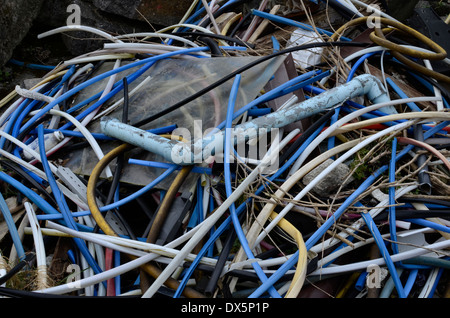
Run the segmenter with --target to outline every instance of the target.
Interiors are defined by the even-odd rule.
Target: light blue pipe
[[[354,78],[349,82],[287,108],[285,108],[234,127],[233,132],[235,144],[257,137],[259,132],[283,127],[287,125],[312,116],[326,110],[340,105],[344,102],[359,96],[367,95],[370,101],[376,104],[390,101],[388,96],[381,82],[375,77],[367,73]],[[117,119],[103,118],[101,122],[102,132],[107,135],[157,154],[174,163],[182,165],[188,165],[204,162],[209,156],[223,152],[224,132],[220,130],[206,138],[200,139],[191,144],[167,139],[121,122]]]

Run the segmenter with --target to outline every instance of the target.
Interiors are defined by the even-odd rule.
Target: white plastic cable
[[[93,27],[80,25],[66,25],[68,26],[64,26],[50,30],[40,34],[38,34],[38,39],[39,39],[60,33],[71,31],[83,31],[93,33],[105,38],[111,41],[121,43],[119,42],[123,42],[120,40],[108,33]]]
[[[65,112],[52,109],[48,112],[51,114],[63,117],[70,121],[83,135],[86,139],[92,148],[98,159],[101,160],[104,156],[104,155],[97,141],[93,136],[91,132],[84,126],[75,118],[69,114]],[[108,165],[105,170],[107,177],[112,177],[112,172]],[[34,111],[29,114],[33,115],[39,111]],[[54,146],[59,149],[60,145]],[[52,153],[52,149],[48,152]]]
[[[36,254],[36,261],[38,273],[37,288],[43,288],[48,286],[47,278],[47,271],[46,254],[45,247],[41,230],[40,226],[38,221],[33,207],[30,202],[25,202],[24,205],[26,213],[32,232]]]
[[[156,32],[141,32],[137,33],[131,33],[122,35],[115,37],[118,39],[130,38],[135,37],[143,37],[142,41],[146,40],[148,38],[157,37],[162,39],[163,38],[175,40],[186,44],[192,47],[198,47],[198,44],[185,38],[171,34]]]

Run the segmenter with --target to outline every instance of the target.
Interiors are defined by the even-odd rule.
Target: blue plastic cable
[[[390,238],[392,241],[392,247],[394,254],[398,253],[397,237],[396,232],[396,217],[395,198],[395,194],[396,190],[394,184],[388,188],[389,202],[389,220]],[[396,156],[397,148],[397,138],[393,138],[392,142],[391,153],[391,160],[389,166],[389,183],[393,184],[395,181]]]
[[[239,239],[249,259],[255,259],[243,232],[239,221],[238,216],[243,209],[244,204],[241,205],[241,211],[237,211],[233,202],[230,208],[230,212],[231,216],[213,233],[214,241],[211,236],[206,244],[204,244],[193,263],[186,272],[174,296],[176,298],[180,296],[201,257],[207,252],[210,246],[217,238],[230,224],[232,222]],[[229,165],[229,161],[230,147],[231,125],[233,117],[234,103],[240,82],[240,75],[237,75],[233,84],[230,94],[230,100],[228,105],[227,116],[225,123],[224,154],[224,161],[225,183],[227,194],[228,196],[232,192],[231,185],[231,179]],[[265,275],[258,263],[254,262],[252,265],[261,281],[268,281]],[[269,293],[274,297],[281,297],[272,285],[269,289]]]
[[[201,249],[192,263],[190,267],[191,274],[200,262],[202,258],[209,249],[213,247],[214,242],[218,239],[221,234],[228,230],[230,226],[232,221],[230,216],[225,219],[225,220],[211,235],[207,242],[203,245]],[[300,155],[305,149],[320,133],[325,126],[325,123],[315,131],[299,148],[287,161],[285,164],[272,175],[267,177],[268,181],[272,181],[277,178],[289,168],[297,159]],[[249,198],[239,206],[236,210],[236,214],[239,215],[246,209],[248,205],[251,201],[251,198]],[[265,183],[258,188],[255,192],[255,195],[258,195],[264,190],[267,183]]]
[[[395,285],[397,291],[400,298],[406,298],[407,294],[404,289],[401,282],[400,278],[397,273],[395,265],[390,256],[386,246],[382,237],[373,219],[369,213],[360,213],[375,240],[378,247],[381,255],[384,259]]]

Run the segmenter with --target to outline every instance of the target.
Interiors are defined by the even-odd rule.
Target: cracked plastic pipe
[[[391,101],[380,81],[374,76],[366,74],[356,77],[347,83],[329,90],[321,94],[297,104],[257,118],[233,128],[233,135],[235,144],[257,137],[260,132],[267,132],[272,129],[279,128],[319,113],[323,111],[340,105],[346,101],[356,97],[366,95],[372,103],[376,104]],[[192,144],[181,142],[177,140],[171,140],[121,122],[117,119],[103,118],[101,122],[102,133],[159,155],[171,162],[182,165],[189,165],[203,162],[212,155],[223,153],[224,131],[219,131],[207,137],[197,140]]]

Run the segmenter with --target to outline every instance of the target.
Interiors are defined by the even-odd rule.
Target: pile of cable
[[[255,298],[441,298],[449,296],[450,199],[449,76],[433,70],[433,60],[450,66],[445,50],[427,37],[381,11],[368,17],[364,1],[326,1],[318,5],[304,2],[294,15],[290,6],[262,1],[258,8],[248,8],[243,1],[194,1],[181,23],[152,32],[115,35],[87,26],[64,26],[39,35],[41,39],[78,30],[93,33],[106,41],[101,49],[63,61],[49,71],[30,89],[19,86],[0,102],[1,214],[5,225],[1,240],[0,295],[10,297]],[[201,132],[202,139],[188,140],[180,131],[181,122],[214,121],[213,130]],[[342,26],[316,26],[314,15],[324,14],[333,9],[343,18]],[[187,65],[208,65],[204,75],[187,73]],[[180,93],[184,82],[200,83],[186,96]],[[187,106],[207,96],[211,98],[193,110]],[[143,154],[154,154],[158,160],[143,159]],[[211,68],[222,63],[231,69]],[[253,86],[259,89],[249,100]],[[151,98],[138,99],[147,92]],[[250,71],[257,73],[248,81]]]

